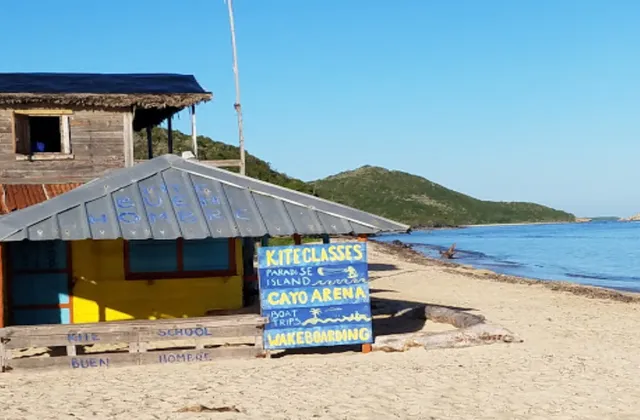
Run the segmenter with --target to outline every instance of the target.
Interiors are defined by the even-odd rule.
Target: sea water
[[[440,257],[439,251],[446,249],[455,243],[457,252],[453,261],[506,274],[544,280],[560,280],[626,291],[640,292],[640,222],[592,222],[588,223],[525,225],[479,226],[456,229],[440,229],[414,232],[408,235],[385,235],[376,239],[387,241],[399,240],[412,246],[416,250],[433,257]]]

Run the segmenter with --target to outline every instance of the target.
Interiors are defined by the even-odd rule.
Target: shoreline
[[[412,245],[384,242],[372,239],[369,240],[389,253],[404,259],[408,262],[429,266],[437,266],[442,267],[444,272],[462,275],[476,279],[488,280],[501,283],[534,285],[541,286],[552,290],[590,298],[610,300],[626,303],[640,303],[640,292],[622,291],[603,287],[584,285],[561,280],[544,280],[521,277],[498,273],[488,269],[476,268],[466,264],[447,261],[427,256],[413,249]]]
[[[423,231],[436,230],[457,229],[479,227],[488,227],[511,226],[545,225],[568,224],[582,224],[585,222],[573,221],[547,221],[545,222],[524,222],[502,223],[469,224],[456,225],[444,226],[436,226],[416,225],[411,227],[411,231]]]
[[[525,222],[503,223],[495,223],[481,224],[461,225],[459,226],[464,228],[473,227],[477,227],[512,226],[517,226],[540,225],[548,225],[567,224],[571,224],[582,223],[575,221],[550,221],[546,222]]]

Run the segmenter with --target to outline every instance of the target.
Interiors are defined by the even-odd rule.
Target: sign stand
[[[366,354],[372,352],[372,344],[368,343],[364,343],[366,344],[362,344],[361,350],[363,354]],[[358,237],[358,241],[366,243],[367,241],[367,236],[365,235],[359,235]]]

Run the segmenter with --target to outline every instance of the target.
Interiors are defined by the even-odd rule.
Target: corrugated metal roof
[[[99,239],[173,239],[177,238],[196,239],[211,237],[247,237],[334,234],[365,234],[408,231],[410,227],[378,216],[308,195],[172,155],[164,155],[130,168],[120,169],[43,203],[3,216],[0,220],[0,241],[60,239],[64,240]]]
[[[23,209],[42,202],[78,187],[83,184],[75,183],[65,183],[61,184],[0,184],[0,215]]]

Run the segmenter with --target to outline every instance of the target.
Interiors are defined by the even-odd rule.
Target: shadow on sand
[[[461,312],[474,311],[475,309],[471,308],[432,304],[421,302],[375,297],[375,293],[388,292],[394,292],[389,290],[377,289],[371,289],[371,303],[372,313],[374,317],[373,324],[373,332],[375,337],[398,334],[407,334],[414,333],[423,329],[427,319],[418,319],[407,312],[396,316],[391,316],[405,309],[421,307],[428,305],[433,308],[440,308],[449,309]],[[352,345],[350,346],[320,347],[314,348],[288,349],[272,355],[273,358],[278,358],[290,355],[319,355],[361,351],[361,345]]]

